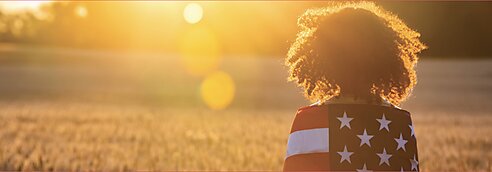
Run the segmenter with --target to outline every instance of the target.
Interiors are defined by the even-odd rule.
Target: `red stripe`
[[[289,157],[285,160],[283,170],[286,171],[328,171],[330,170],[329,157],[329,153],[311,153],[307,154],[300,154]]]
[[[299,109],[292,125],[291,132],[292,133],[296,131],[303,130],[319,128],[329,128],[328,113],[327,106],[313,106],[309,107],[306,107]]]

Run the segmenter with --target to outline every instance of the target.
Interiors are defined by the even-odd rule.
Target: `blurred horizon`
[[[132,1],[112,2],[78,1],[1,1],[0,6],[0,72],[2,83],[9,83],[0,87],[0,101],[65,100],[78,101],[145,104],[176,106],[206,107],[216,110],[222,110],[230,107],[265,108],[283,108],[308,104],[295,84],[287,82],[287,70],[283,65],[283,59],[291,41],[295,40],[297,29],[297,17],[307,9],[326,6],[328,2],[205,2],[136,2]],[[469,102],[485,101],[490,98],[472,90],[488,86],[470,82],[465,86],[444,90],[424,85],[439,82],[437,78],[429,79],[430,74],[424,72],[421,77],[420,70],[442,70],[447,73],[438,75],[454,78],[453,83],[459,83],[458,78],[449,75],[463,76],[450,67],[457,63],[472,64],[465,69],[476,67],[467,77],[487,78],[486,68],[492,55],[492,49],[487,47],[492,44],[492,23],[480,21],[492,15],[492,3],[471,2],[375,2],[399,16],[411,27],[422,34],[421,39],[430,47],[420,55],[423,67],[436,62],[425,59],[443,59],[431,69],[416,67],[420,77],[415,92],[403,105],[420,108],[433,106],[413,100],[421,89],[434,92],[420,95],[430,99],[436,95],[455,95],[458,89],[469,90],[471,94],[463,97]],[[437,106],[437,108],[454,107],[457,103],[449,102]],[[483,59],[484,61],[467,62],[468,59]],[[462,59],[457,62],[445,61],[449,59]],[[285,95],[281,92],[292,92],[292,95]],[[473,103],[463,103],[474,107]]]
[[[115,51],[124,51],[153,52],[177,54],[182,53],[183,41],[191,34],[195,34],[192,41],[204,41],[209,44],[211,40],[220,55],[239,54],[258,56],[284,56],[298,29],[296,25],[297,18],[308,8],[317,8],[325,6],[327,2],[316,1],[299,3],[295,2],[175,2],[138,2],[124,1],[116,3],[112,2],[78,1],[45,1],[27,1],[17,2],[1,1],[0,6],[0,24],[0,42],[6,43],[23,44],[38,46],[48,46]],[[377,3],[387,10],[397,14],[401,18],[411,27],[422,34],[421,40],[431,48],[422,52],[422,56],[432,58],[488,58],[492,56],[492,49],[487,47],[492,44],[492,22],[487,22],[488,16],[492,16],[492,4],[483,2],[398,2],[382,1]],[[188,23],[184,18],[184,8],[191,3],[198,4],[202,11],[200,18],[197,23]]]

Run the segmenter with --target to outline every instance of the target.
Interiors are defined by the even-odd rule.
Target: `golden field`
[[[153,55],[145,54],[127,55],[90,51],[33,49],[20,52],[14,51],[4,52],[0,70],[0,162],[0,170],[145,170],[281,170],[291,121],[296,110],[300,106],[307,104],[293,84],[286,82],[286,71],[281,58],[235,57],[224,58],[219,67],[233,78],[236,90],[232,104],[224,110],[210,110],[203,103],[198,92],[202,78],[188,75],[180,66],[179,58],[171,55]],[[492,91],[491,70],[492,60],[428,60],[424,58],[418,66],[420,82],[413,95],[402,107],[412,112],[417,136],[421,171],[492,171]],[[18,57],[14,60],[7,58],[6,54]]]
[[[40,103],[20,104],[2,104],[1,117],[1,168],[9,170],[161,170],[281,170],[287,135],[292,117],[292,113],[284,110],[232,110],[217,112],[202,109],[178,110],[152,109],[135,107],[105,107],[89,105],[56,103],[58,104]],[[470,118],[465,114],[455,114],[451,117],[444,113],[426,116],[415,116],[414,121],[418,138],[419,153],[422,171],[491,171],[490,164],[492,160],[491,141],[492,129],[492,117],[483,114]]]

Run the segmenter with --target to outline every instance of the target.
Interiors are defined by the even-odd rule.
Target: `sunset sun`
[[[183,12],[183,14],[185,21],[191,24],[193,24],[197,23],[202,19],[203,15],[203,11],[202,6],[196,3],[190,3],[189,5],[188,3]]]

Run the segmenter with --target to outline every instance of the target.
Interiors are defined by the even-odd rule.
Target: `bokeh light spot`
[[[88,11],[86,7],[84,6],[77,6],[74,11],[75,15],[78,17],[83,18],[87,17],[88,13]]]
[[[202,19],[203,15],[203,10],[201,6],[199,4],[195,3],[189,3],[185,8],[183,12],[183,14],[185,21],[191,24],[193,24],[197,23]]]
[[[234,82],[230,76],[226,73],[221,71],[216,72],[212,73],[206,77],[202,83],[200,88],[201,96],[206,105],[211,109],[215,110],[219,110],[224,109],[230,105],[234,98],[235,90],[235,86]]]

